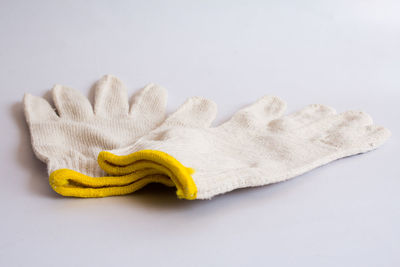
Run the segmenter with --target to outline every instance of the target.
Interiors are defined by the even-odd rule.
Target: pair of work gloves
[[[381,145],[391,135],[387,129],[374,125],[369,115],[358,111],[349,111],[338,114],[332,108],[322,105],[310,105],[289,115],[284,115],[286,104],[276,96],[265,96],[251,105],[240,110],[226,122],[216,127],[210,126],[217,113],[216,104],[209,100],[197,97],[190,98],[175,112],[165,119],[166,90],[152,83],[140,91],[129,105],[126,87],[116,77],[107,75],[97,82],[95,87],[94,106],[80,92],[57,84],[51,93],[56,110],[45,99],[26,94],[24,98],[25,115],[30,129],[33,149],[37,157],[47,164],[50,185],[58,193],[65,196],[82,197],[100,197],[129,194],[151,183],[159,183],[176,188],[177,197],[184,199],[205,199],[240,188],[265,185],[283,181],[340,158],[369,151]]]

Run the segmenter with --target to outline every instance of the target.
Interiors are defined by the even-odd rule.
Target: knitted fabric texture
[[[47,164],[51,186],[58,192],[64,194],[57,186],[57,179],[61,179],[65,187],[82,187],[82,185],[68,184],[69,178],[74,176],[87,178],[106,175],[97,165],[97,156],[100,151],[125,147],[158,126],[165,118],[166,94],[165,89],[153,84],[148,85],[134,97],[131,106],[129,103],[126,88],[119,79],[110,75],[106,75],[96,83],[94,105],[93,107],[87,98],[75,90],[61,85],[56,85],[52,91],[52,98],[56,107],[55,111],[45,99],[28,94],[24,95],[24,108],[26,119],[30,129],[33,149],[37,157]],[[99,187],[104,186],[100,181],[91,179]],[[113,183],[109,178],[106,183]],[[126,180],[133,179],[130,175]],[[121,183],[114,179],[116,184]]]
[[[140,139],[134,144],[125,148],[101,152],[98,159],[101,167],[110,175],[121,175],[138,172],[143,168],[143,162],[148,162],[147,167],[151,165],[156,166],[160,174],[168,175],[178,188],[177,193],[179,198],[194,199],[206,199],[239,188],[258,186],[279,182],[294,177],[337,159],[371,150],[381,145],[391,135],[388,129],[374,125],[369,115],[359,111],[347,111],[338,115],[333,109],[323,105],[311,105],[289,115],[283,116],[286,104],[277,97],[267,96],[250,106],[239,111],[227,122],[217,127],[209,127],[216,114],[216,107],[213,102],[203,99],[192,99],[185,104],[159,127]]]

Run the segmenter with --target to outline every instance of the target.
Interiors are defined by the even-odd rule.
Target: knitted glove
[[[277,97],[266,96],[252,105],[239,111],[227,122],[215,128],[209,127],[216,113],[215,105],[210,101],[198,99],[185,105],[165,121],[162,125],[127,148],[100,153],[98,160],[103,170],[112,175],[121,175],[140,171],[151,167],[170,177],[177,188],[177,197],[188,199],[206,199],[239,188],[265,185],[289,179],[337,159],[371,150],[381,145],[391,135],[387,129],[373,125],[370,117],[363,112],[349,111],[337,115],[332,108],[321,105],[310,105],[295,113],[282,117],[286,104]]]
[[[94,196],[117,195],[136,190],[150,182],[159,182],[169,185],[174,185],[165,176],[155,175],[137,182],[137,174],[114,178],[96,177],[105,175],[96,162],[99,151],[118,148],[126,146],[156,127],[163,121],[165,116],[166,96],[165,89],[152,84],[145,87],[135,98],[133,104],[129,105],[125,86],[115,77],[107,75],[97,82],[95,89],[95,103],[93,109],[88,99],[75,90],[57,84],[52,91],[52,97],[56,108],[56,112],[45,99],[28,94],[24,95],[24,106],[26,119],[30,129],[33,149],[37,157],[47,165],[50,176],[50,184],[54,190],[62,195],[83,197]],[[141,178],[154,174],[154,171],[148,170],[139,173]],[[121,191],[120,185],[125,185]],[[136,184],[130,184],[135,180]]]

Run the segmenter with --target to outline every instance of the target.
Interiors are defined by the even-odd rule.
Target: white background
[[[0,0],[0,71],[1,109],[0,266],[296,266],[400,266],[400,163],[399,159],[400,101],[400,1],[323,1],[319,0],[241,1],[10,1]],[[311,103],[327,104],[341,111],[356,109],[368,112],[378,125],[385,125],[394,135],[384,146],[372,152],[337,161],[286,182],[259,188],[239,190],[208,201],[179,201],[172,191],[159,186],[152,186],[132,195],[99,199],[78,199],[59,197],[48,185],[45,166],[33,155],[20,101],[26,91],[42,97],[56,83],[72,86],[88,96],[90,88],[97,79],[108,73],[121,77],[132,93],[149,82],[155,82],[169,89],[168,111],[175,110],[187,97],[196,95],[210,98],[218,103],[220,112],[216,123],[225,120],[237,109],[266,94],[277,95],[288,102],[289,112]]]

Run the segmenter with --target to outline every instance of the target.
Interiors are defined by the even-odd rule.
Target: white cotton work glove
[[[267,96],[250,106],[239,111],[227,122],[217,127],[209,127],[216,114],[216,105],[205,99],[191,99],[172,115],[159,127],[140,139],[134,144],[126,148],[101,152],[98,159],[101,167],[111,175],[124,175],[141,171],[150,167],[171,178],[177,188],[177,197],[187,199],[206,199],[239,188],[258,186],[279,182],[294,177],[337,159],[371,150],[381,145],[390,136],[390,132],[385,128],[373,125],[372,120],[367,114],[357,111],[349,111],[338,114],[331,108],[321,105],[310,105],[299,111],[283,117],[286,104],[277,97]]]
[[[141,180],[139,182],[137,174],[111,178],[103,177],[105,174],[97,164],[98,153],[103,150],[120,148],[128,145],[158,126],[165,119],[166,95],[166,90],[153,84],[148,85],[137,94],[130,106],[126,88],[118,78],[107,74],[95,84],[94,108],[87,98],[77,91],[68,87],[57,85],[52,89],[52,97],[56,108],[55,111],[45,99],[28,94],[24,95],[24,108],[26,119],[30,129],[33,149],[37,157],[47,164],[50,184],[55,191],[62,195],[81,197],[95,197],[130,193],[150,182],[160,182],[171,186],[171,180],[159,175],[152,175],[154,171],[139,172]],[[142,179],[149,175],[153,176]]]

